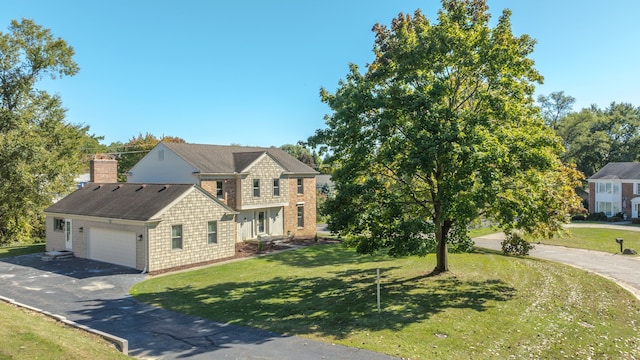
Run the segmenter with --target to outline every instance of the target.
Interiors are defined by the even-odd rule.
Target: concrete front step
[[[64,250],[60,251],[53,251],[45,252],[41,259],[44,261],[49,261],[73,258],[74,256],[73,252],[68,250]]]

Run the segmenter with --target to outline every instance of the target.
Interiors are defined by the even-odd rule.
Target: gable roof
[[[611,162],[606,165],[596,173],[588,179],[590,180],[640,180],[640,162]]]
[[[112,183],[105,184],[89,183],[84,187],[75,191],[46,209],[45,213],[55,213],[140,221],[147,221],[151,219],[168,206],[193,189],[197,189],[230,212],[235,212],[194,184],[172,184],[168,185],[158,184]]]
[[[314,175],[318,172],[298,160],[283,150],[275,147],[267,148],[255,147],[211,145],[164,142],[166,143],[161,143],[195,168],[202,174],[220,174],[239,173],[243,171],[256,160],[265,153],[271,156],[286,172],[294,174]]]

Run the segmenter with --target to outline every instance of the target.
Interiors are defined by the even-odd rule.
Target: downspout
[[[145,254],[144,258],[145,260],[145,264],[144,268],[141,273],[141,274],[145,274],[147,273],[148,265],[148,258],[149,250],[148,252],[149,244],[149,231],[147,226],[145,224],[145,240],[143,244],[145,248]]]

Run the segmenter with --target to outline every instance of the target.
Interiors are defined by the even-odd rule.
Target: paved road
[[[287,336],[255,329],[223,324],[154,307],[138,302],[128,294],[129,288],[146,277],[125,267],[78,258],[48,262],[42,261],[38,253],[0,260],[0,295],[18,302],[62,316],[77,323],[127,339],[129,343],[129,355],[145,359],[212,359],[299,359],[303,360],[320,359],[394,359],[388,356],[363,350],[309,340],[293,336]]]
[[[597,274],[610,279],[614,281],[640,299],[640,257],[586,250],[538,244],[535,244],[535,248],[530,251],[530,256],[547,260],[568,264]],[[501,250],[500,241],[504,238],[504,234],[499,233],[489,235],[476,238],[473,239],[478,247],[496,250]],[[584,227],[605,227],[622,230],[640,231],[640,228],[615,225],[608,225],[584,224]],[[574,227],[579,227],[583,225],[574,225]]]

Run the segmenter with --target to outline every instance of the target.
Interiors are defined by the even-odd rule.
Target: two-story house
[[[234,256],[236,242],[268,236],[314,236],[316,229],[316,200],[315,171],[280,149],[248,147],[161,143],[132,168],[127,183],[117,183],[117,161],[107,158],[91,160],[90,182],[46,209],[46,248],[49,255],[72,253],[76,256],[117,264],[145,271],[156,272],[203,264]]]
[[[637,218],[640,213],[640,162],[613,162],[607,164],[595,174],[588,179],[589,185],[589,213],[603,213],[608,216],[614,216],[615,214],[622,213],[628,218]]]
[[[314,236],[316,229],[316,171],[279,148],[207,145],[180,143],[160,143],[133,167],[127,176],[127,181],[135,183],[158,183],[195,184],[206,190],[232,209],[238,212],[236,219],[237,223],[236,240],[240,241],[267,236]]]

